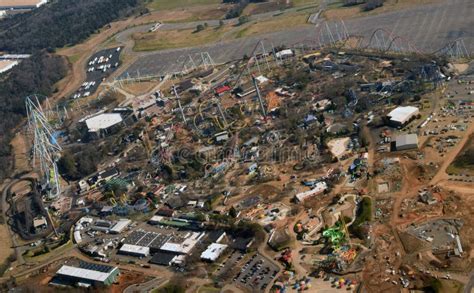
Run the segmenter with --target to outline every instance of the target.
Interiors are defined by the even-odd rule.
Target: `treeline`
[[[0,178],[4,178],[10,169],[11,165],[10,154],[11,156],[11,149],[10,142],[14,135],[13,131],[21,122],[26,115],[25,104],[25,97],[34,94],[44,95],[47,96],[52,94],[54,84],[64,77],[67,72],[67,65],[65,60],[61,57],[52,55],[45,51],[40,51],[32,55],[31,58],[23,60],[20,64],[16,66],[7,74],[0,75],[0,167]]]
[[[138,5],[140,0],[63,0],[54,2],[49,5],[45,5],[29,13],[19,14],[0,22],[0,51],[6,51],[18,53],[28,53],[47,48],[58,48],[79,43],[108,23],[120,17],[130,15]]]
[[[344,0],[343,4],[345,5],[343,6],[352,6],[362,4],[361,9],[364,11],[369,11],[377,8],[383,6],[385,0]]]
[[[266,0],[223,0],[223,3],[231,3],[235,4],[234,7],[227,12],[225,17],[226,19],[230,19],[239,17],[242,13],[243,11],[249,3],[257,3],[266,2]]]

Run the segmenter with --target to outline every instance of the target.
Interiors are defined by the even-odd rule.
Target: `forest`
[[[45,51],[41,51],[33,54],[29,59],[23,60],[20,64],[16,66],[6,75],[0,75],[0,166],[0,179],[6,176],[11,167],[11,148],[10,143],[15,131],[25,117],[26,113],[24,99],[28,96],[34,94],[49,96],[54,92],[54,84],[66,75],[67,71],[67,64],[64,58],[53,55]]]
[[[31,53],[37,50],[48,48],[59,48],[76,44],[81,42],[100,28],[112,21],[121,17],[127,16],[134,12],[140,1],[138,0],[63,0],[53,2],[49,5],[45,5],[29,13],[19,14],[0,22],[0,51],[6,51],[14,53]]]
[[[142,6],[140,0],[59,0],[43,6],[31,12],[17,15],[0,21],[0,51],[20,54],[27,53],[32,54],[30,58],[24,60],[10,71],[0,75],[0,167],[0,179],[8,176],[12,166],[11,149],[10,143],[15,133],[26,117],[24,102],[25,97],[34,94],[49,96],[55,92],[55,83],[62,79],[67,73],[67,61],[61,57],[54,55],[54,49],[66,46],[71,46],[81,42],[107,24],[116,19],[136,13]]]

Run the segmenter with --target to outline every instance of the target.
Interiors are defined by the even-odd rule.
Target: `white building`
[[[311,197],[315,196],[324,192],[328,187],[326,182],[322,181],[315,184],[314,188],[308,191],[300,193],[299,193],[294,197],[300,202],[302,202],[307,199]]]
[[[276,58],[280,59],[289,58],[287,57],[292,57],[294,53],[293,52],[291,49],[286,49],[281,51],[280,51],[275,54]]]
[[[127,219],[121,219],[110,229],[110,233],[115,234],[120,234],[127,226],[131,224],[131,220]]]
[[[205,236],[205,233],[191,232],[190,232],[181,243],[173,242],[171,240],[167,242],[160,247],[160,250],[179,254],[189,254],[190,252],[195,246],[199,241],[201,238]]]
[[[85,122],[85,123],[90,133],[95,133],[99,134],[102,132],[106,132],[111,128],[116,125],[121,123],[123,121],[122,116],[118,113],[103,113],[81,121]]]
[[[56,273],[55,278],[62,279],[60,280],[71,282],[78,285],[82,285],[86,287],[97,284],[110,285],[114,283],[117,279],[120,272],[118,268],[109,266],[83,263],[80,267],[75,267],[67,265],[63,265]],[[58,284],[63,285],[63,282],[59,282]],[[52,284],[55,283],[53,278]]]
[[[148,247],[141,246],[129,244],[125,244],[119,249],[119,253],[124,255],[128,255],[138,257],[146,257],[150,255],[150,248]]]
[[[227,249],[228,245],[216,243],[212,243],[212,244],[208,246],[206,250],[201,254],[201,259],[204,260],[213,262],[217,260],[222,253]]]
[[[39,7],[47,3],[49,1],[47,0],[0,0],[0,10],[25,10],[34,9]]]
[[[0,60],[0,74],[6,72],[10,70],[15,66],[19,64],[19,62],[15,60]]]
[[[404,134],[397,136],[395,139],[395,149],[398,151],[413,149],[417,149],[418,147],[418,138],[416,134]]]
[[[390,120],[390,123],[396,126],[403,126],[405,125],[412,120],[415,116],[419,114],[419,109],[416,107],[410,106],[407,106],[403,107],[397,107],[397,108],[393,110],[387,115]]]

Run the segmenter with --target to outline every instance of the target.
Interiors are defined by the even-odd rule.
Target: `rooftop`
[[[10,60],[0,60],[0,73],[2,73],[8,71],[18,64],[18,61]]]
[[[103,113],[88,119],[85,121],[89,131],[97,131],[108,128],[121,122],[122,122],[122,118],[120,114],[116,113]]]
[[[169,265],[174,261],[177,256],[176,254],[168,252],[159,252],[155,253],[149,262],[153,264],[164,265]]]
[[[404,134],[396,137],[396,147],[398,147],[406,145],[417,145],[418,143],[418,138],[416,134]]]
[[[179,243],[174,243],[175,239],[169,241],[162,245],[161,250],[171,252],[182,254],[188,254],[205,234],[203,233],[191,232],[183,239],[185,240]]]
[[[66,276],[80,278],[92,281],[96,281],[103,282],[107,279],[116,268],[114,267],[110,267],[111,269],[107,271],[102,271],[84,268],[75,267],[66,265],[64,265],[57,271],[57,275],[61,275]]]
[[[116,233],[121,233],[131,222],[131,220],[127,219],[121,219],[111,228],[111,232]]]
[[[416,115],[419,111],[417,107],[409,106],[406,106],[402,107],[398,107],[391,111],[388,115],[390,118],[390,120],[398,122],[404,123],[410,118],[414,115]]]
[[[28,7],[33,6],[39,7],[41,5],[47,3],[47,0],[0,0],[0,8],[20,7],[24,6]]]
[[[120,249],[119,251],[123,253],[131,253],[138,254],[149,255],[150,251],[150,248],[136,245],[128,244],[124,244]]]
[[[201,258],[206,260],[215,261],[222,253],[228,246],[229,245],[214,243],[212,243],[212,244],[208,246],[206,250],[201,254]]]
[[[313,189],[310,190],[305,192],[298,193],[296,196],[297,200],[301,202],[308,198],[323,192],[327,189],[327,185],[326,182],[322,181],[317,183],[316,184]]]

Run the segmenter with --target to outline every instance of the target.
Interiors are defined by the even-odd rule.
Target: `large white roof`
[[[34,6],[38,7],[48,2],[46,1],[48,0],[0,0],[0,7],[20,7],[24,6],[28,7],[30,6]]]
[[[78,278],[94,281],[104,282],[110,275],[115,269],[110,271],[109,273],[86,269],[63,265],[57,272],[57,274],[61,275],[70,276]]]
[[[215,261],[222,253],[228,246],[228,245],[216,243],[211,243],[213,244],[209,245],[207,249],[201,254],[201,258],[206,260]]]
[[[169,241],[163,244],[160,248],[161,250],[166,251],[173,252],[181,254],[189,254],[189,253],[198,242],[205,234],[203,233],[193,232],[189,234],[191,235],[187,235],[186,239],[180,243],[176,243],[171,241]]]
[[[410,106],[406,106],[402,107],[398,107],[390,112],[388,115],[390,118],[390,120],[402,123],[404,123],[408,120],[414,115],[416,115],[419,111],[420,110],[416,107]]]
[[[102,129],[106,129],[112,126],[121,122],[122,122],[122,118],[120,114],[118,113],[103,113],[85,120],[87,126],[90,131],[97,131]]]
[[[7,71],[11,69],[19,63],[18,61],[10,60],[0,60],[0,73],[6,72]]]
[[[277,58],[281,58],[291,56],[293,55],[293,51],[290,49],[286,49],[281,51],[280,51],[275,54]]]
[[[310,190],[305,192],[300,193],[296,195],[296,198],[301,202],[308,198],[318,194],[321,193],[327,189],[327,183],[323,181],[317,183],[316,184],[313,189]]]
[[[418,145],[418,138],[416,134],[403,134],[396,137],[396,147],[402,147],[408,145]]]
[[[148,247],[141,246],[129,244],[124,244],[119,250],[119,252],[129,253],[140,254],[147,256],[148,256],[150,252],[150,248]]]
[[[121,233],[131,222],[131,220],[127,219],[120,219],[111,229],[110,231],[114,233]]]

